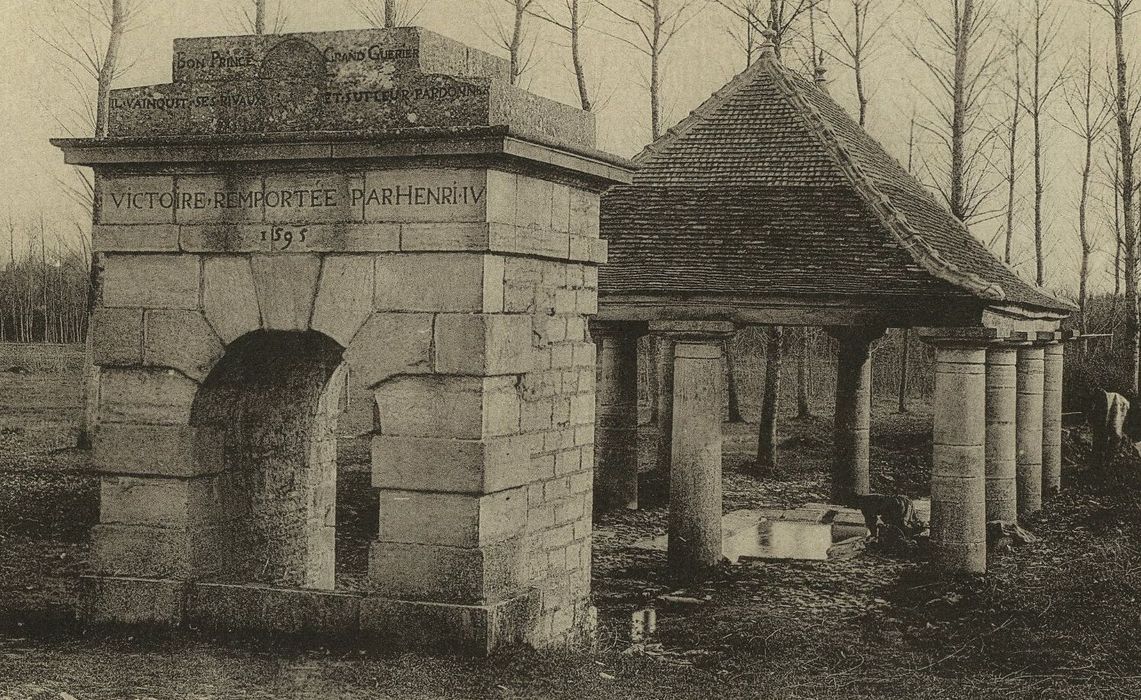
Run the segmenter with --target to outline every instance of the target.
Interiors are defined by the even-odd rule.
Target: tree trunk
[[[582,110],[589,112],[593,109],[590,98],[580,51],[579,0],[570,0],[570,18],[569,29],[571,46],[572,62]]]
[[[384,28],[392,28],[396,26],[397,22],[397,0],[385,0],[384,9]]]
[[[514,19],[512,36],[509,47],[510,67],[510,83],[518,86],[518,80],[522,69],[520,56],[525,9],[524,0],[514,0]],[[388,8],[386,4],[386,23],[388,20]]]
[[[965,171],[966,90],[969,50],[971,41],[974,9],[973,0],[963,0],[962,15],[956,17],[955,29],[955,54],[952,92],[953,104],[951,138],[950,207],[953,215],[965,221],[968,213],[966,200]]]
[[[651,64],[650,87],[651,115],[651,123],[652,139],[657,140],[661,135],[661,121],[660,68],[659,64],[661,51],[662,28],[661,0],[652,0],[653,21],[650,54]]]
[[[809,330],[806,326],[798,329],[799,337],[799,344],[797,358],[797,417],[803,420],[812,416],[810,391],[809,392],[810,376],[810,367],[808,363],[809,347]]]
[[[1137,288],[1137,232],[1135,227],[1133,151],[1131,123],[1127,93],[1129,87],[1126,54],[1124,44],[1124,25],[1126,8],[1120,0],[1115,0],[1113,17],[1114,22],[1116,70],[1115,112],[1118,130],[1121,166],[1121,179],[1120,186],[1124,237],[1123,256],[1123,272],[1125,292],[1125,326],[1128,357],[1127,368],[1130,379],[1130,390],[1136,397],[1139,387],[1139,356],[1141,352],[1141,319],[1139,315]]]
[[[909,340],[910,328],[904,328],[901,335],[901,352],[898,397],[898,413],[908,413],[908,398],[909,378],[908,374],[909,346]]]
[[[738,387],[736,379],[736,365],[734,336],[726,339],[724,343],[724,357],[726,369],[726,386],[728,402],[728,422],[733,423],[743,423],[743,417],[740,411],[740,400]]]
[[[776,447],[777,438],[783,335],[782,326],[768,327],[766,333],[767,337],[765,359],[765,375],[758,433],[758,444],[756,472],[761,475],[772,474],[779,469]]]
[[[1036,276],[1036,284],[1041,287],[1045,285],[1045,269],[1043,244],[1042,207],[1043,189],[1041,134],[1041,117],[1043,106],[1041,91],[1041,65],[1042,61],[1041,24],[1042,14],[1039,3],[1035,2],[1035,40],[1033,86],[1033,109],[1031,113],[1033,126],[1034,146],[1033,158],[1034,164],[1034,233]]]
[[[109,127],[109,106],[112,83],[117,66],[118,57],[125,27],[125,13],[124,0],[112,0],[112,12],[110,34],[107,47],[98,76],[97,89],[96,138],[104,138],[108,135]]]
[[[853,46],[852,57],[859,111],[858,123],[863,128],[866,124],[866,115],[868,103],[862,72],[863,34],[865,29],[861,15],[861,7],[859,2],[853,3],[855,40]]]
[[[1014,44],[1014,65],[1015,77],[1013,105],[1009,130],[1008,157],[1006,224],[1004,254],[1004,262],[1010,264],[1012,260],[1013,230],[1016,172],[1016,155],[1019,119],[1021,111],[1019,101],[1021,93],[1021,81],[1020,50],[1021,38],[1016,34]]]
[[[267,0],[255,0],[255,21],[254,26],[255,34],[260,35],[265,34],[266,10],[266,6]]]

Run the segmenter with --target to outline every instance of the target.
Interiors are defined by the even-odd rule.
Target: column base
[[[534,591],[492,604],[466,605],[389,599],[366,593],[273,588],[260,586],[101,576],[83,576],[78,618],[87,624],[206,629],[220,632],[281,634],[323,638],[354,639],[364,644],[451,652],[482,657],[503,648],[527,642],[539,646],[552,641],[536,637],[535,630],[540,614],[540,593]]]

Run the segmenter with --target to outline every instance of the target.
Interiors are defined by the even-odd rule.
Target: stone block
[[[486,223],[422,223],[418,224],[404,224],[401,228],[400,250],[408,252],[442,251],[447,252],[463,251],[484,252],[491,249],[491,226]]]
[[[375,313],[366,320],[345,351],[344,358],[349,365],[353,386],[370,387],[395,375],[427,373],[431,371],[432,315],[420,313]]]
[[[509,646],[522,643],[532,632],[540,613],[541,604],[538,592],[534,591],[489,605],[464,605],[396,600],[370,596],[361,601],[360,624],[363,633],[374,635],[385,643],[408,647],[450,651],[465,654],[488,655]]]
[[[177,369],[193,379],[202,382],[224,351],[221,341],[202,313],[197,311],[167,310],[150,310],[145,313],[145,339],[143,345],[143,361],[149,366]]]
[[[401,225],[392,223],[340,223],[338,224],[307,224],[299,229],[293,228],[291,233],[292,241],[282,232],[283,239],[273,242],[274,250],[294,253],[307,252],[362,253],[393,252],[401,250]]]
[[[376,394],[381,432],[386,435],[470,439],[517,434],[519,429],[521,395],[513,377],[496,377],[488,378],[429,375],[421,377],[398,377],[377,387]]]
[[[599,234],[600,202],[600,194],[576,188],[571,188],[569,196],[569,206],[570,210],[569,231],[570,235],[598,238]]]
[[[271,227],[266,224],[222,224],[218,225],[184,225],[180,227],[179,246],[183,251],[190,253],[268,253],[273,251],[274,245],[271,236]]]
[[[376,262],[376,285],[375,306],[376,310],[455,312],[500,312],[503,307],[503,261],[502,257],[467,253],[401,253],[378,256]]]
[[[93,448],[93,467],[99,473],[144,476],[191,477],[218,473],[224,469],[224,431],[215,428],[178,425],[138,425],[114,423],[101,423],[95,428]]]
[[[369,256],[341,256],[335,255],[324,258],[314,307],[311,328],[323,333],[339,343],[343,347],[347,347],[371,313],[374,290],[374,275],[375,269],[373,258]]]
[[[551,227],[553,231],[564,234],[569,233],[570,219],[570,186],[554,183],[552,187],[551,212]]]
[[[249,332],[257,330],[261,327],[261,316],[253,274],[249,259],[245,257],[227,256],[223,257],[209,257],[205,259],[203,277],[203,300],[206,317],[224,343],[228,343]]]
[[[263,328],[267,330],[308,330],[317,288],[317,284],[322,262],[317,255],[303,254],[299,255],[253,255],[251,261],[258,301],[261,312]]]
[[[426,492],[384,489],[379,492],[379,540],[389,542],[416,543],[470,548],[487,546],[522,534],[526,523],[527,495],[524,486],[484,496],[466,494]]]
[[[188,425],[191,408],[198,386],[194,381],[173,370],[106,368],[101,372],[99,418],[102,423],[135,423],[161,425]]]
[[[178,202],[175,220],[181,224],[208,224],[238,222],[261,222],[264,216],[264,201],[263,178],[257,175],[241,175],[233,173],[219,174],[178,176],[176,181]]]
[[[230,475],[224,474],[187,478],[140,477],[132,476],[105,476],[101,479],[100,500],[100,524],[120,524],[183,528],[194,525],[215,525],[238,518],[248,510],[248,503]]]
[[[552,231],[552,202],[554,195],[554,184],[549,181],[522,175],[518,175],[517,183],[516,225],[524,229],[537,229],[545,231]]]
[[[327,591],[273,588],[261,586],[195,582],[191,586],[188,599],[186,616],[188,623],[201,628],[230,631],[259,631],[270,630],[283,633],[343,637],[352,635],[358,630],[361,596]]]
[[[103,366],[131,366],[141,364],[143,355],[143,309],[98,308],[94,309],[92,320],[92,348],[94,365]]]
[[[196,527],[183,529],[113,524],[100,524],[92,527],[92,552],[93,566],[97,574],[177,579],[194,578],[227,572],[236,566],[235,555],[239,548],[234,547],[234,531],[229,528]]]
[[[99,224],[155,224],[174,223],[175,199],[173,177],[164,175],[152,176],[111,176],[102,174],[96,177],[94,211],[94,221]]]
[[[494,170],[488,170],[486,174],[487,190],[486,221],[490,223],[496,223],[514,227],[517,219],[516,207],[517,203],[517,182],[518,178],[517,174]]]
[[[283,173],[266,176],[264,196],[265,221],[271,222],[309,223],[362,221],[362,207],[352,192],[360,187],[360,178],[340,173]]]
[[[518,595],[523,578],[523,560],[520,538],[481,548],[463,548],[435,545],[375,541],[371,544],[369,560],[369,578],[374,587],[395,598],[424,601],[475,604],[494,602]]]
[[[366,172],[364,190],[353,194],[363,204],[365,220],[372,222],[485,222],[486,216],[488,186],[486,171],[475,169],[395,169]]]
[[[105,257],[103,279],[102,300],[104,307],[135,307],[181,309],[198,309],[200,305],[200,261],[197,256],[187,255],[141,254],[110,254]]]
[[[381,488],[462,493],[492,493],[524,484],[529,481],[534,439],[529,436],[511,436],[479,440],[430,437],[403,437],[377,434],[372,441],[372,486]]]
[[[179,251],[179,227],[169,224],[152,224],[148,225],[92,225],[92,244],[94,252],[162,252],[175,253]]]
[[[81,580],[80,618],[88,624],[167,625],[179,625],[183,623],[187,585],[181,581],[117,577],[83,576]]]
[[[528,315],[482,314],[441,314],[436,317],[435,332],[435,372],[447,374],[466,374],[482,376],[509,374],[523,374],[531,369],[532,337],[532,317]]]

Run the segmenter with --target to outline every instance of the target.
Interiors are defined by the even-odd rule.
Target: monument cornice
[[[353,160],[459,158],[486,158],[493,162],[516,162],[546,170],[553,170],[584,178],[599,186],[630,183],[637,166],[634,162],[596,149],[570,145],[539,135],[504,126],[416,128],[370,132],[297,132],[262,134],[227,134],[92,138],[56,138],[50,142],[62,150],[67,164],[93,167],[137,164],[202,163],[225,163],[320,160],[347,161]]]

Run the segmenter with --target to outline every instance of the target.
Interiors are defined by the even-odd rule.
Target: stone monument
[[[630,181],[630,163],[595,150],[593,116],[509,85],[507,62],[419,28],[384,30],[176,40],[172,83],[113,91],[108,138],[57,140],[69,163],[94,167],[96,196],[93,235],[100,266],[92,326],[95,358],[100,374],[94,463],[101,476],[101,515],[93,534],[93,575],[86,579],[81,615],[93,622],[142,623],[375,636],[483,653],[516,641],[544,647],[589,635],[594,621],[589,598],[596,357],[585,319],[596,312],[597,267],[607,255],[598,233],[599,193],[612,183]],[[335,573],[336,434],[347,430],[372,435],[372,479],[381,508],[365,585],[339,586]],[[345,383],[363,408],[336,427]]]

